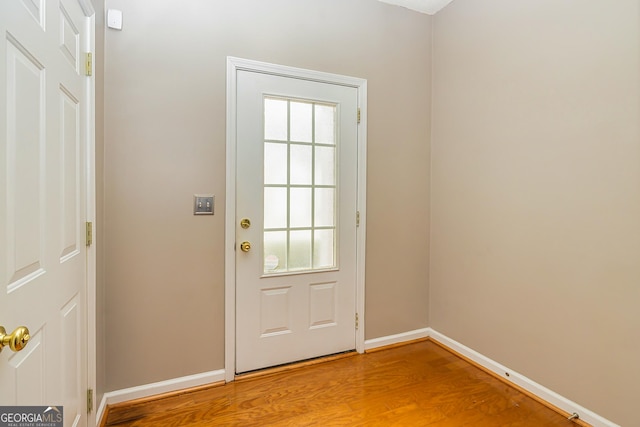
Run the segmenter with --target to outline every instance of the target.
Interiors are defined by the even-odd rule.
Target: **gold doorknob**
[[[241,243],[240,247],[243,252],[249,252],[251,248],[251,246],[250,242],[246,241]]]
[[[29,329],[23,326],[17,328],[10,334],[6,334],[6,331],[4,327],[0,326],[0,353],[5,346],[9,346],[12,351],[16,352],[20,351],[25,348],[30,338]]]

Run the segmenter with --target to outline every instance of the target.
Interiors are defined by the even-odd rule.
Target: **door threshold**
[[[354,356],[360,354],[355,350],[349,350],[344,352],[328,355],[280,365],[260,369],[234,375],[234,380],[237,381],[247,380],[261,377],[273,375],[292,370],[303,368],[309,366],[341,359]]]

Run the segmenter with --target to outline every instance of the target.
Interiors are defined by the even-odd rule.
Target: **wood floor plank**
[[[171,427],[214,426],[400,426],[457,427],[465,426],[569,427],[578,425],[429,340],[398,347],[349,357],[342,357],[325,362],[249,378],[244,380],[129,406],[121,405],[109,409],[106,426],[134,427],[161,426]]]

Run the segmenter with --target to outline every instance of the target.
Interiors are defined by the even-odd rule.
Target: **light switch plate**
[[[214,215],[214,195],[206,194],[195,194],[194,197],[194,215]]]

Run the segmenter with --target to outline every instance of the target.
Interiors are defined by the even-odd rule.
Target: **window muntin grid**
[[[338,204],[337,191],[337,105],[309,100],[266,96],[264,102],[264,218],[263,244],[264,274],[276,274],[333,269],[337,267],[337,245],[338,237],[337,220]]]

